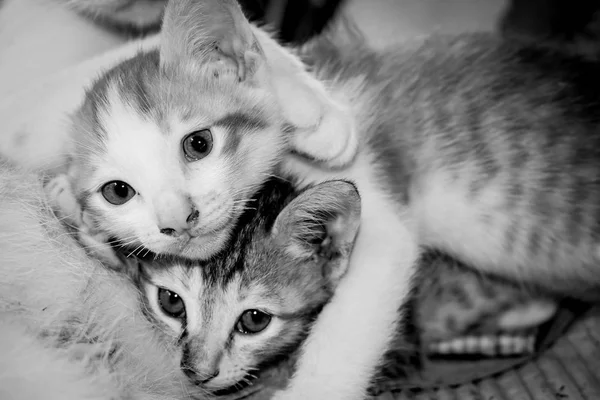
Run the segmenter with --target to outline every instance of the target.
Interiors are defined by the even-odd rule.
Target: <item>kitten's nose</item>
[[[190,200],[186,197],[182,196],[165,194],[155,201],[155,207],[157,215],[158,227],[161,233],[170,236],[178,236],[185,232],[192,224],[196,224],[200,214],[192,206]]]

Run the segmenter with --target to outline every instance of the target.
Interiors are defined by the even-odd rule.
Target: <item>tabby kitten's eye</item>
[[[236,330],[241,333],[246,334],[255,334],[260,332],[264,330],[269,324],[271,320],[271,315],[265,313],[261,311],[253,309],[254,310],[247,310],[243,312],[236,325]]]
[[[180,319],[185,315],[185,305],[183,301],[180,296],[176,293],[163,288],[158,288],[158,301],[161,308],[163,312],[172,317]]]
[[[199,160],[207,156],[211,152],[213,145],[213,139],[211,131],[207,129],[203,129],[191,133],[183,139],[182,144],[184,155],[187,160],[191,162]]]
[[[134,189],[130,185],[125,182],[116,180],[104,184],[101,190],[103,197],[110,203],[114,205],[122,205],[128,202],[136,193]]]

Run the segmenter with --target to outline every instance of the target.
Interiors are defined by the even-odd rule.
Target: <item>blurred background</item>
[[[373,47],[382,47],[406,38],[434,32],[451,32],[493,30],[501,27],[507,31],[538,40],[565,43],[576,43],[581,47],[582,41],[596,53],[600,28],[596,16],[600,7],[600,0],[239,0],[248,16],[254,20],[267,23],[277,30],[282,41],[290,43],[300,43],[321,30],[335,13],[340,12],[355,20]],[[167,0],[136,0],[147,9],[154,10],[150,19],[136,26],[116,23],[102,17],[102,9],[111,4],[131,3],[125,0],[0,0],[0,95],[4,96],[33,80],[38,80],[97,55],[115,48],[133,37],[154,32],[159,28],[160,12]]]

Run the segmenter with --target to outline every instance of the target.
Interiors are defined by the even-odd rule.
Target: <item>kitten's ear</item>
[[[161,66],[180,65],[204,66],[208,65],[214,68],[214,73],[233,73],[242,81],[254,74],[259,66],[264,60],[261,49],[253,33],[250,25],[236,0],[171,0],[166,7],[162,29],[162,36],[160,50]]]
[[[355,186],[350,182],[338,180],[325,182],[306,190],[288,204],[278,216],[273,226],[272,234],[278,245],[282,246],[290,256],[300,260],[316,260],[318,265],[324,265],[323,274],[330,286],[335,287],[346,271],[354,243],[359,229],[361,213],[361,202],[359,194]]]

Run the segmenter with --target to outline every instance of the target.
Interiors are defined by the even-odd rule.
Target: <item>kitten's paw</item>
[[[516,305],[507,310],[499,316],[498,323],[499,328],[506,330],[517,330],[530,328],[538,326],[550,320],[556,313],[558,309],[558,305],[556,301],[548,299],[534,299],[525,303]]]
[[[292,140],[293,150],[299,154],[323,163],[332,168],[342,167],[353,161],[358,151],[359,142],[358,137],[358,133],[353,120],[349,113],[337,105],[331,105],[329,109],[325,113],[314,130],[310,132],[300,131],[295,134]]]
[[[50,205],[59,218],[64,219],[69,223],[77,227],[82,226],[82,210],[73,193],[69,179],[66,175],[61,174],[49,181],[44,188],[46,196]]]

